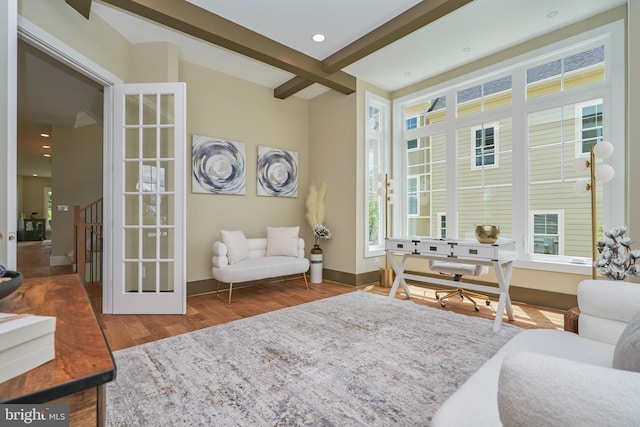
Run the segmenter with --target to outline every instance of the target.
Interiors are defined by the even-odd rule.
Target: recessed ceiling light
[[[547,13],[546,17],[548,18],[552,18],[558,15],[559,12],[556,10],[552,11],[548,13]]]
[[[33,173],[32,175],[33,177],[37,177],[39,175],[37,173]]]
[[[411,74],[411,72],[405,72],[402,74],[406,77],[410,76]]]
[[[324,34],[321,34],[319,33],[312,36],[313,41],[314,41],[319,43],[325,41],[326,38]]]
[[[461,50],[464,52],[468,52],[472,49],[469,47],[465,47]]]
[[[46,153],[44,154],[43,155],[43,156],[48,158],[52,156],[50,155],[52,154]]]
[[[51,148],[50,145],[42,145],[42,148],[47,149]]]
[[[45,137],[47,138],[51,136],[49,135],[51,134],[45,133],[44,132],[40,134],[41,137]]]

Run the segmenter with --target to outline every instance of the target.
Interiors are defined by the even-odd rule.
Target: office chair
[[[454,274],[454,282],[460,282],[463,275],[477,276],[488,273],[488,267],[483,265],[475,265],[429,260],[429,266],[430,270],[442,274]],[[436,291],[435,296],[440,302],[441,307],[445,307],[447,299],[457,294],[462,300],[466,299],[470,301],[474,304],[474,309],[477,313],[479,310],[477,303],[473,298],[484,300],[486,305],[490,305],[489,297],[485,295],[468,291],[460,287],[453,291],[447,290]],[[441,293],[447,293],[443,296],[440,296]]]

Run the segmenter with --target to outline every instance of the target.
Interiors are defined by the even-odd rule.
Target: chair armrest
[[[635,283],[609,280],[583,280],[578,286],[577,296],[580,313],[578,330],[580,335],[592,339],[615,344],[619,336],[626,325],[640,309],[640,285]]]
[[[214,268],[221,268],[227,266],[229,263],[227,255],[228,249],[226,245],[220,241],[217,241],[212,244],[212,250],[213,254],[212,259],[212,264]]]
[[[637,404],[637,398],[640,394],[640,373],[620,370],[578,362],[553,356],[526,352],[516,352],[506,356],[501,366],[498,390],[498,407],[502,423],[506,426],[539,426],[556,425],[591,426],[620,425],[640,425],[640,408]]]

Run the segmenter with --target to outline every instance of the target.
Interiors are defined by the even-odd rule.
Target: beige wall
[[[131,46],[129,42],[96,14],[92,12],[90,21],[86,19],[72,8],[67,5],[64,0],[20,0],[18,6],[18,14],[27,19],[94,62],[108,70],[125,81],[129,81],[130,67],[130,54]]]
[[[211,279],[211,244],[219,238],[219,230],[243,230],[248,237],[266,237],[266,227],[271,226],[300,226],[308,248],[313,244],[312,233],[305,220],[305,200],[309,183],[310,163],[316,164],[315,151],[312,158],[309,147],[309,123],[308,102],[294,97],[284,100],[274,99],[272,90],[191,63],[180,62],[180,80],[187,82],[187,166],[187,282]],[[193,193],[191,189],[191,139],[193,134],[208,136],[246,144],[246,160],[247,170],[245,195],[224,195]],[[256,184],[257,150],[259,145],[295,151],[299,154],[299,193],[297,198],[272,197],[258,196]]]
[[[53,192],[52,199],[52,249],[51,254],[52,258],[61,259],[74,249],[73,238],[74,234],[73,225],[73,205],[83,207],[101,197],[103,188],[103,179],[102,168],[103,162],[102,125],[93,125],[79,128],[53,127],[51,140],[52,150],[52,175],[51,184]],[[69,210],[65,212],[56,210],[58,205],[67,205]]]
[[[20,176],[18,179],[18,219],[22,213],[27,218],[29,218],[32,212],[37,212],[37,218],[40,219],[46,218],[46,213],[44,210],[44,189],[51,186],[51,179],[49,178],[25,176]]]
[[[326,208],[327,212],[325,222],[332,234],[332,239],[319,241],[323,251],[323,268],[344,273],[356,273],[357,258],[356,252],[361,243],[358,216],[360,200],[359,182],[361,178],[357,160],[356,115],[356,94],[346,96],[333,91],[329,91],[313,99],[309,106],[310,176],[310,181],[317,186],[327,182]],[[312,237],[311,228],[307,225],[308,234]]]

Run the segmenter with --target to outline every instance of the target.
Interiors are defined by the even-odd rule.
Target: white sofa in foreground
[[[213,278],[218,281],[216,293],[218,294],[221,282],[229,284],[229,293],[228,302],[231,303],[233,284],[237,283],[298,275],[303,275],[307,290],[308,286],[306,275],[310,265],[309,260],[305,258],[305,243],[303,239],[298,237],[298,227],[267,227],[267,238],[245,238],[243,231],[220,231],[222,241],[215,241],[212,246],[213,255],[212,260],[212,270]]]
[[[584,280],[578,286],[578,300],[580,311],[578,334],[566,331],[537,329],[523,331],[514,337],[461,386],[435,413],[431,425],[448,427],[465,426],[598,426],[640,426],[640,284],[616,281]]]

